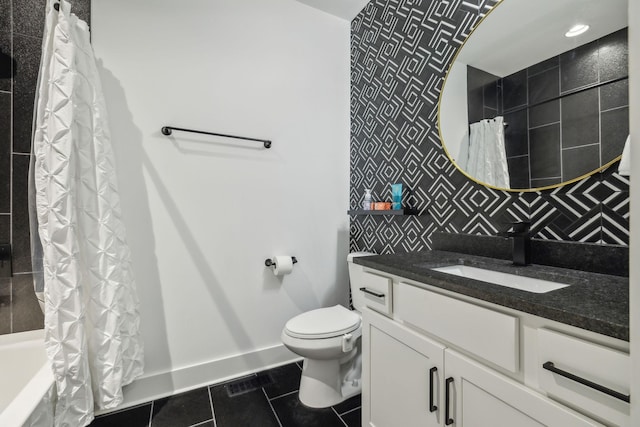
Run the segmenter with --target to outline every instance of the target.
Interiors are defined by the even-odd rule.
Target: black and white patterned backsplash
[[[372,0],[351,24],[351,93],[350,208],[359,208],[366,188],[371,188],[379,199],[390,199],[390,184],[400,182],[405,186],[404,202],[423,210],[424,216],[351,216],[350,250],[372,250],[378,253],[406,252],[431,248],[430,237],[434,231],[489,235],[505,228],[504,222],[530,219],[535,238],[569,241],[629,245],[629,180],[617,174],[617,164],[584,180],[544,192],[514,193],[490,189],[476,184],[457,171],[442,149],[437,127],[437,108],[444,77],[456,51],[473,27],[497,1],[491,0],[462,1],[458,0]]]

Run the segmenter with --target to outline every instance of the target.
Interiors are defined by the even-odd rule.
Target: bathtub
[[[52,408],[51,403],[53,391],[53,376],[45,352],[43,339],[44,335],[43,329],[6,335],[0,335],[0,426],[4,427],[46,425],[51,416]]]

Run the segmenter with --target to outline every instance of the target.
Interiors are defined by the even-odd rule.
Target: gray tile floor
[[[320,409],[308,408],[301,404],[298,398],[298,392],[301,370],[300,364],[294,363],[227,382],[209,386],[154,401],[133,408],[97,417],[90,427],[114,427],[118,426],[137,427],[186,427],[205,426],[228,427],[360,427],[361,423],[360,395],[354,397],[333,407]]]

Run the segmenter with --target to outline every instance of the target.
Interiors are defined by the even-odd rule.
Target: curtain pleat
[[[58,397],[55,410],[55,426],[76,426],[88,425],[93,418],[94,405],[101,409],[114,408],[123,401],[122,388],[143,373],[143,350],[139,332],[139,305],[121,213],[105,105],[98,73],[90,42],[88,25],[70,13],[70,3],[61,0],[59,13],[53,7],[53,0],[48,5],[34,123],[33,158],[33,179],[39,239],[42,246],[42,263],[45,309],[45,345],[53,369]]]

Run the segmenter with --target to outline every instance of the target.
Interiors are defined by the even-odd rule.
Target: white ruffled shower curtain
[[[506,154],[504,134],[504,119],[501,115],[491,119],[485,119],[470,125],[470,135],[468,141],[462,145],[457,163],[466,173],[483,183],[501,188],[510,188],[510,184]]]
[[[70,3],[61,0],[59,12],[54,9],[54,1],[49,0],[35,107],[31,186],[35,194],[36,229],[42,248],[43,283],[35,280],[35,287],[43,286],[45,306],[45,344],[56,382],[57,401],[55,409],[55,425],[75,427],[88,425],[93,419],[94,405],[101,409],[113,408],[123,401],[122,388],[143,373],[143,350],[139,333],[139,306],[121,214],[104,100],[87,24],[70,13]]]

